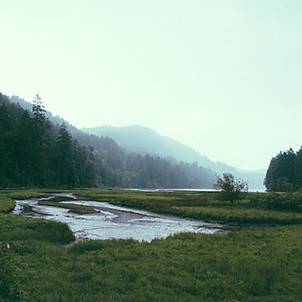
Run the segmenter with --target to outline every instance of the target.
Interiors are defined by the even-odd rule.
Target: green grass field
[[[115,240],[79,242],[67,248],[65,245],[73,241],[74,237],[66,225],[54,222],[17,216],[7,213],[11,207],[12,197],[20,199],[38,195],[37,191],[0,192],[0,239],[0,301],[302,301],[302,231],[299,193],[295,195],[281,196],[249,193],[244,200],[232,204],[228,202],[220,201],[218,193],[202,193],[198,195],[192,192],[162,193],[139,192],[116,190],[81,190],[73,192],[80,199],[110,202],[116,204],[178,215],[188,217],[201,218],[205,215],[207,220],[245,224],[256,223],[256,229],[244,229],[224,235],[180,234],[166,239],[140,243],[132,240]]]

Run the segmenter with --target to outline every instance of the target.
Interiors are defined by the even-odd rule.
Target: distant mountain
[[[254,171],[242,170],[229,166],[222,162],[216,162],[212,161],[206,156],[191,148],[186,145],[168,137],[160,135],[155,131],[149,128],[135,125],[123,127],[104,126],[92,128],[82,128],[83,131],[94,135],[112,138],[120,146],[129,152],[138,153],[144,155],[149,154],[154,156],[167,157],[172,157],[179,161],[182,161],[190,163],[197,162],[199,165],[212,170],[218,174],[227,173],[231,173],[243,179],[248,182],[250,189],[259,190],[264,190],[263,182],[265,174],[265,170],[258,170]]]

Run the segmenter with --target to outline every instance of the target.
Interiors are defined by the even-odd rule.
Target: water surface
[[[131,238],[140,241],[151,241],[157,238],[165,238],[171,235],[183,232],[204,233],[211,234],[219,232],[224,232],[222,225],[204,222],[200,220],[186,219],[167,215],[163,215],[141,210],[132,209],[124,207],[112,205],[105,202],[88,201],[74,200],[62,201],[62,203],[68,203],[91,206],[99,213],[86,215],[73,213],[68,210],[63,208],[39,205],[37,201],[48,199],[55,196],[71,197],[76,198],[71,194],[52,194],[48,197],[38,199],[16,200],[16,206],[13,213],[24,216],[35,218],[40,218],[62,222],[67,224],[75,236],[77,241],[91,239],[127,239]]]

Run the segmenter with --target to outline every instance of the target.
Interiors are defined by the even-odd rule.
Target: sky
[[[215,161],[221,161],[238,168],[253,170],[267,168],[272,157],[291,148],[298,151],[302,144],[301,138],[302,124],[302,56],[302,0],[76,0],[0,0],[0,92],[9,96],[16,95],[31,102],[37,93],[41,96],[46,109],[80,128],[107,125],[117,126],[140,125],[151,128],[159,133],[184,143]]]

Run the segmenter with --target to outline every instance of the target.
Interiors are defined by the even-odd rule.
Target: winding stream
[[[69,197],[76,198],[71,194],[50,194],[47,198],[20,200],[16,200],[16,206],[13,212],[15,214],[35,218],[40,218],[62,222],[67,224],[75,236],[77,241],[91,239],[127,239],[131,238],[140,241],[146,241],[150,242],[154,239],[159,238],[165,238],[171,235],[183,232],[204,233],[211,234],[219,232],[224,232],[222,225],[209,223],[198,220],[187,219],[171,216],[158,214],[142,210],[133,209],[117,206],[104,202],[72,200],[64,201],[60,203],[69,203],[83,205],[87,205],[92,207],[99,213],[86,215],[71,213],[68,209],[37,204],[39,200],[45,200],[57,196]]]

